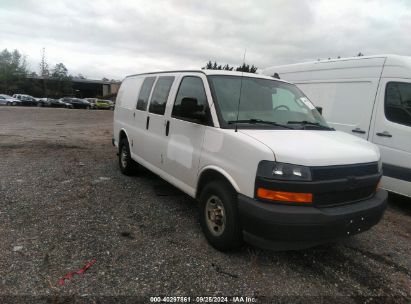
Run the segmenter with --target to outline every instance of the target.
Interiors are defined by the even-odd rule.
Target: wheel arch
[[[120,142],[123,138],[126,138],[128,141],[128,135],[125,129],[123,127],[121,130],[120,128],[119,135],[119,144]]]
[[[238,185],[232,177],[224,170],[223,169],[216,166],[209,166],[205,167],[200,171],[199,176],[197,183],[195,198],[198,199],[204,186],[210,181],[215,180],[222,180],[226,182],[232,187],[234,191],[239,192],[240,192],[239,186]]]
[[[120,148],[120,144],[121,140],[125,138],[129,143],[130,145],[129,138],[127,132],[124,128],[122,128],[119,130],[118,137],[118,142],[117,146],[118,150]]]

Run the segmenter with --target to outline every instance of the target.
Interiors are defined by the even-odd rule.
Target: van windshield
[[[233,128],[237,120],[237,111],[238,113],[238,128],[287,129],[311,129],[332,130],[309,100],[295,85],[274,80],[248,77],[221,75],[213,75],[208,77],[220,122],[221,128]],[[241,95],[240,106],[238,107],[240,92],[241,88]]]

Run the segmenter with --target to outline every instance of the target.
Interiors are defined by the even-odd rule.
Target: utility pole
[[[45,48],[43,47],[42,49],[40,67],[40,76],[42,77],[43,87],[43,96],[46,97],[47,97],[47,79],[49,76],[49,72],[48,65],[46,59],[45,52]]]

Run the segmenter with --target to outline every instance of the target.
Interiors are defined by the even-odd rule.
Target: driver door
[[[195,190],[204,135],[206,129],[211,123],[211,116],[209,113],[209,106],[204,84],[206,82],[205,75],[201,74],[189,74],[181,77],[177,93],[171,109],[171,114],[168,122],[169,128],[167,135],[167,139],[164,168],[167,173],[177,179],[177,183],[190,194],[194,195]],[[187,116],[184,110],[182,110],[182,101],[186,98],[197,101],[195,106],[199,114],[203,114],[206,119],[205,121],[197,120]]]

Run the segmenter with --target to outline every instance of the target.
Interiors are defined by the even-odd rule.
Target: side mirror
[[[198,111],[198,101],[196,98],[186,97],[182,99],[180,109],[180,116],[183,117],[190,119],[196,120],[200,122],[204,122],[206,119],[204,112],[200,111]]]
[[[323,108],[322,107],[318,107],[318,105],[316,108],[318,112],[322,115]]]

